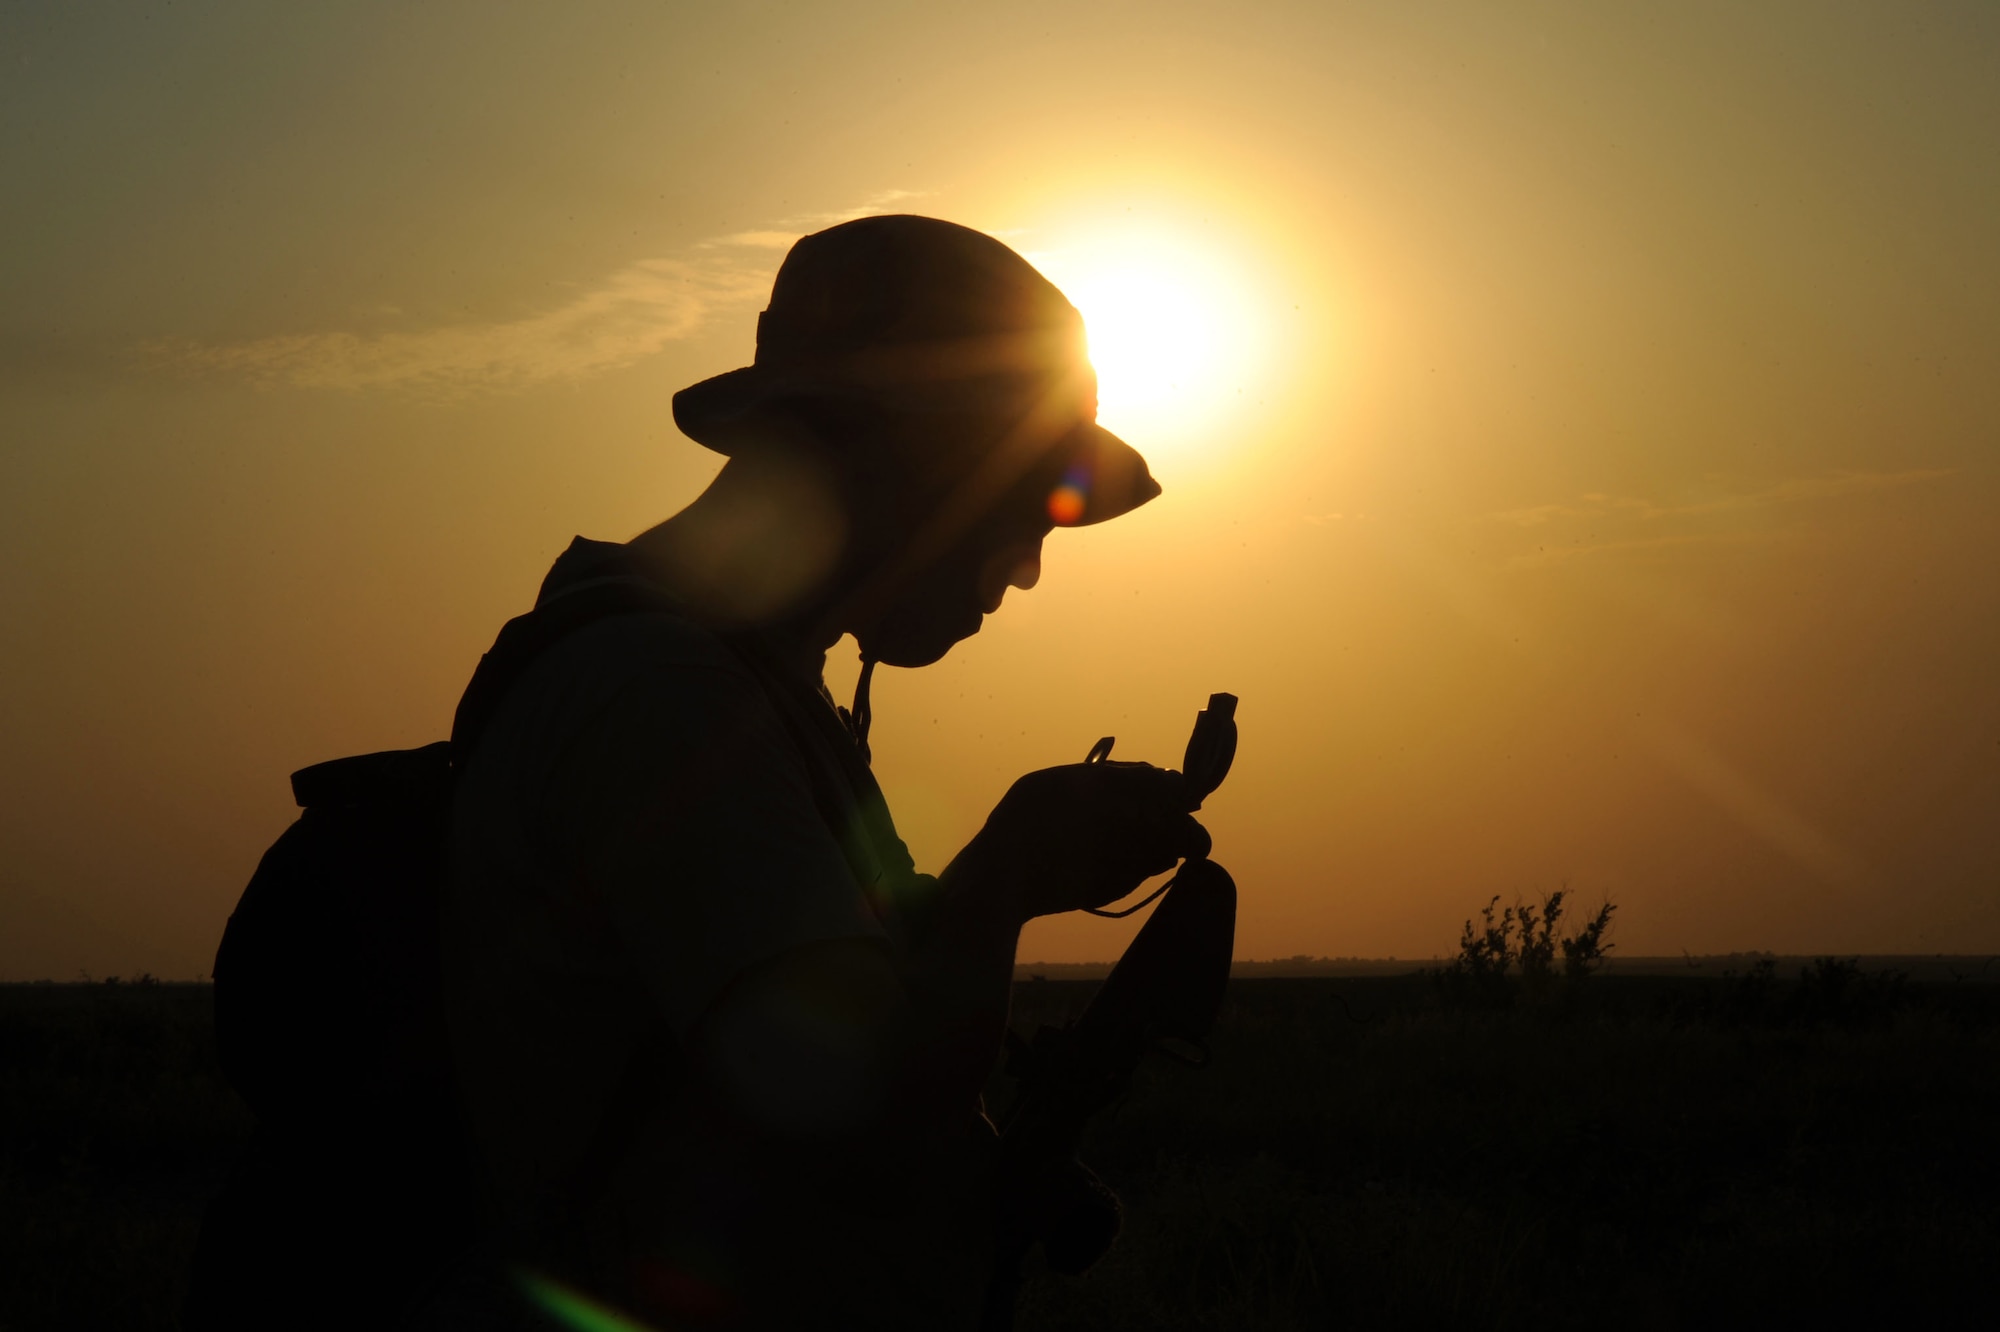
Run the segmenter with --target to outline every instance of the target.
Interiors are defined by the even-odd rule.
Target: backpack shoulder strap
[[[677,604],[655,583],[634,573],[594,580],[543,602],[504,624],[492,647],[482,657],[457,706],[449,744],[452,767],[461,772],[514,684],[539,655],[566,637],[602,619],[643,612],[678,610]]]
[[[740,639],[727,641],[758,680],[803,761],[823,821],[834,834],[861,890],[878,916],[899,942],[920,876],[907,847],[896,830],[881,789],[859,744],[831,703],[789,677],[762,652],[758,643]]]
[[[805,762],[818,811],[841,845],[856,878],[879,912],[889,916],[908,904],[910,886],[918,879],[906,846],[897,835],[866,758],[831,706],[792,681],[769,657],[755,633],[720,633],[716,635],[758,682]],[[650,612],[684,613],[684,608],[663,588],[625,559],[613,558],[600,565],[607,573],[543,601],[530,611],[507,622],[479,664],[457,707],[449,748],[452,770],[461,772],[513,685],[540,654],[591,623],[621,615]]]
[[[453,773],[448,742],[438,741],[415,749],[384,751],[329,760],[294,772],[290,780],[295,802],[301,809],[328,806],[356,807],[390,805],[406,808],[429,808],[448,801]]]

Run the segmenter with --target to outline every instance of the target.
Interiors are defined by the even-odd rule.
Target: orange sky
[[[1082,293],[1191,281],[1208,302],[1185,315],[1194,396],[1112,419],[1156,464],[1166,495],[1128,520],[1051,539],[1044,580],[938,667],[877,680],[877,765],[921,865],[938,868],[1014,776],[1117,733],[1120,755],[1172,763],[1210,690],[1241,695],[1242,754],[1207,818],[1244,892],[1238,955],[1434,955],[1487,896],[1570,887],[1616,900],[1624,952],[2000,950],[2000,374],[2000,13],[1987,4],[1618,6],[1078,4],[562,5],[74,5],[0,22],[0,978],[206,971],[227,909],[290,810],[285,774],[317,759],[441,738],[473,662],[573,533],[622,539],[684,504],[717,464],[670,425],[672,391],[748,358],[760,298],[789,238],[858,211],[919,210],[997,232]],[[1078,917],[1033,926],[1024,958],[1109,957],[1130,928]]]

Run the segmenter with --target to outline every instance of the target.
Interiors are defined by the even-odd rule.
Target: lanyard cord
[[[868,740],[869,731],[872,723],[872,706],[870,691],[876,660],[864,652],[851,706],[846,712],[844,719],[865,764],[873,762]]]
[[[1121,910],[1115,910],[1086,907],[1082,909],[1085,913],[1105,918],[1120,919],[1130,916],[1161,897],[1176,882],[1176,878],[1170,878],[1160,887],[1137,902]],[[1107,736],[1098,740],[1090,749],[1084,761],[1087,766],[1107,762],[1115,742],[1115,738]]]
[[[1085,907],[1081,909],[1088,914],[1105,918],[1120,919],[1130,916],[1165,894],[1177,882],[1177,876],[1168,880],[1154,891],[1136,903],[1121,910],[1111,910]]]

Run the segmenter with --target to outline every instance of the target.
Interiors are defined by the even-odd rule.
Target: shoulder
[[[747,663],[715,633],[673,613],[649,612],[612,617],[584,628],[550,651],[522,687],[524,710],[554,728],[551,738],[582,755],[593,754],[621,768],[643,770],[684,761],[725,737],[737,745],[751,745],[784,763],[792,760],[792,748],[763,684]]]
[[[718,634],[681,610],[667,590],[642,573],[628,546],[576,537],[551,568],[537,596],[534,612],[504,629],[496,647],[506,643],[516,623],[524,627],[526,641],[546,643],[520,673],[517,691],[626,680],[651,674],[712,672],[755,684],[754,674]]]
[[[591,755],[630,775],[680,767],[692,760],[712,767],[718,746],[756,755],[765,775],[800,763],[796,747],[762,678],[739,653],[715,633],[675,614],[650,613],[615,617],[586,628],[549,657],[546,675],[532,687],[560,718],[559,728],[579,760]]]
[[[750,667],[715,633],[677,614],[658,610],[613,615],[578,628],[543,651],[523,671],[499,706],[476,751],[469,775],[506,773],[533,781],[581,761],[610,761],[619,768],[644,769],[672,762],[719,722],[740,736],[775,730],[778,724],[763,689]]]
[[[676,613],[660,610],[613,615],[578,629],[547,650],[529,670],[522,683],[536,676],[544,686],[594,677],[624,681],[654,675],[717,676],[716,684],[725,687],[737,682],[755,686],[757,679],[739,655],[712,631]]]

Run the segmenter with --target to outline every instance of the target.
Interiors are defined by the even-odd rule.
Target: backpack
[[[479,1233],[481,1188],[453,1086],[441,994],[440,918],[455,780],[514,682],[543,651],[586,625],[615,615],[675,609],[661,588],[638,576],[616,576],[586,582],[506,624],[461,697],[449,742],[333,760],[292,774],[293,795],[304,812],[265,853],[228,922],[214,964],[215,1029],[221,1070],[258,1119],[253,1144],[203,1218],[183,1321],[190,1332],[392,1326],[455,1266]],[[801,733],[799,706],[773,698],[795,739],[805,746],[820,812],[850,845],[859,791],[873,791],[872,777]]]

